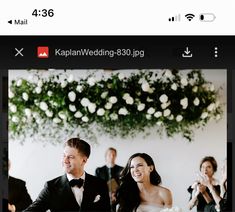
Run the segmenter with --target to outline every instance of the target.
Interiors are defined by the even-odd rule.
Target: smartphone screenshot
[[[234,3],[230,1],[222,6],[222,2],[175,3],[165,2],[158,5],[153,2],[91,2],[72,2],[70,6],[65,7],[64,3],[26,4],[23,9],[20,2],[6,3],[0,10],[0,127],[1,131],[0,148],[1,167],[0,184],[1,211],[58,211],[155,212],[235,211],[234,158],[234,110],[235,52]]]

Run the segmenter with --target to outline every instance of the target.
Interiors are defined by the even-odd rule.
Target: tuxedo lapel
[[[91,181],[90,183],[90,178],[88,174],[86,173],[84,186],[83,199],[81,205],[81,209],[84,210],[89,207],[92,202],[93,195],[91,191],[93,190],[92,185]]]
[[[62,201],[64,205],[66,205],[70,208],[75,208],[79,209],[80,207],[76,200],[76,199],[69,184],[69,182],[66,175],[63,175],[61,178],[61,184],[62,184],[60,188],[59,189],[58,193],[64,194],[63,195],[63,200],[59,200],[57,201]]]

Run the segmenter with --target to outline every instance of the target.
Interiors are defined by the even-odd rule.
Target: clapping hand
[[[15,205],[11,204],[8,203],[8,211],[13,212],[17,211],[16,210],[16,209]]]

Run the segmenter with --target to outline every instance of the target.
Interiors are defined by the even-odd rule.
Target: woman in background
[[[144,153],[136,153],[130,157],[125,168],[121,173],[121,185],[117,192],[118,212],[146,212],[144,211],[152,212],[156,212],[160,211],[164,208],[172,208],[172,196],[170,190],[161,186],[161,178],[157,172],[154,163],[152,159],[148,154]]]
[[[188,191],[191,195],[189,203],[189,207],[190,211],[194,206],[197,206],[197,211],[204,211],[205,206],[209,203],[214,200],[212,195],[207,187],[200,182],[200,180],[196,180],[188,189]],[[207,156],[202,159],[202,160],[200,164],[200,172],[201,172],[198,177],[200,177],[200,175],[204,175],[207,176],[213,187],[218,195],[220,192],[220,187],[218,181],[214,178],[214,174],[217,170],[217,163],[213,156]]]
[[[220,194],[219,196],[215,189],[208,177],[206,175],[202,175],[201,178],[201,183],[206,186],[207,186],[210,191],[211,195],[212,194],[214,201],[212,201],[205,206],[205,208],[204,212],[214,212],[221,211],[221,212],[225,211],[229,211],[228,207],[227,194],[227,160],[224,160],[222,170],[220,182]]]

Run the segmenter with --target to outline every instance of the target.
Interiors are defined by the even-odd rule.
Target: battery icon
[[[216,16],[212,13],[203,13],[199,15],[199,17],[200,21],[205,22],[213,22],[215,20]]]

